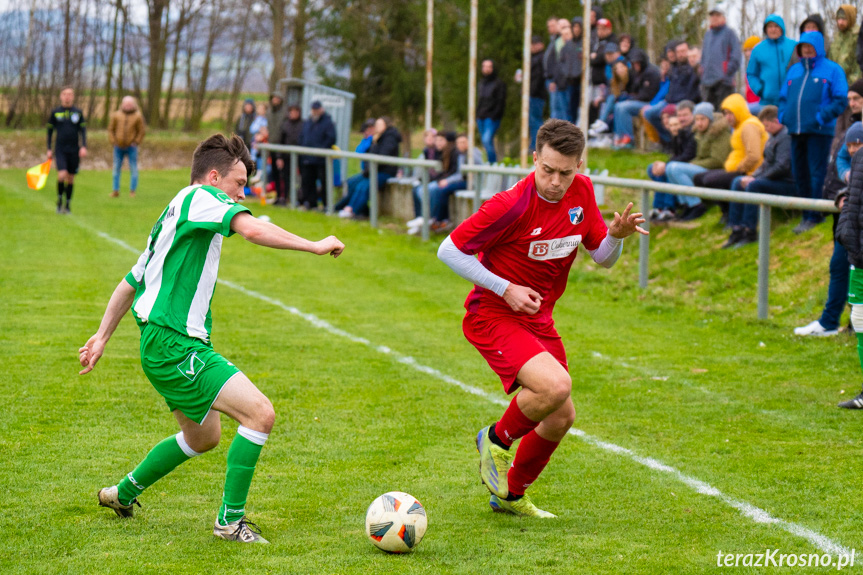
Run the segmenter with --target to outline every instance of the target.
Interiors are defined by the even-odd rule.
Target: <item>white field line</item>
[[[840,556],[850,556],[850,550],[832,539],[796,523],[783,520],[756,506],[729,496],[707,483],[685,474],[677,469],[652,458],[641,456],[627,448],[604,441],[581,430],[572,428],[569,433],[589,444],[599,448],[628,458],[650,469],[670,475],[698,493],[715,498],[736,509],[744,516],[759,524],[772,524],[793,535],[803,538],[825,553]],[[313,326],[334,335],[368,347],[391,357],[397,362],[438,379],[471,394],[501,406],[509,406],[509,401],[458,380],[436,369],[419,363],[412,357],[404,355],[388,347],[376,345],[369,340],[349,333],[316,316],[287,305],[280,301],[227,280],[219,279],[218,283],[251,297],[272,305],[301,318]],[[100,237],[136,255],[141,252],[125,242],[103,232],[81,225],[87,229],[94,232]]]

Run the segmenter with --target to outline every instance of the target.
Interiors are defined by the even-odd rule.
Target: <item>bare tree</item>
[[[166,55],[167,37],[168,27],[166,23],[169,11],[170,0],[147,0],[148,10],[148,41],[149,49],[146,105],[144,109],[144,114],[147,122],[153,125],[159,124],[162,83]]]

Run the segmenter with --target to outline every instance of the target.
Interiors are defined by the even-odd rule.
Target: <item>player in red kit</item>
[[[477,437],[481,476],[491,495],[492,510],[526,516],[556,517],[536,507],[524,492],[534,482],[573,423],[575,416],[565,351],[552,319],[554,305],[565,289],[569,271],[581,244],[598,264],[610,268],[621,255],[623,239],[636,232],[647,234],[639,225],[645,221],[641,213],[630,214],[632,203],[607,227],[596,204],[591,179],[578,173],[585,144],[583,132],[568,121],[551,119],[538,130],[534,155],[535,171],[508,190],[495,195],[451,233],[439,248],[438,257],[459,275],[475,284],[465,303],[464,333],[500,378],[508,394],[521,387],[499,421],[481,430]],[[509,448],[518,439],[522,439],[513,458]]]

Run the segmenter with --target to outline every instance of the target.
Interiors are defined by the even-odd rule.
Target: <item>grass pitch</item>
[[[85,171],[76,182],[72,217],[53,213],[53,182],[40,193],[26,190],[22,171],[0,171],[0,288],[0,355],[6,368],[0,378],[0,436],[3,536],[0,540],[0,570],[4,573],[699,573],[716,571],[717,552],[823,553],[819,547],[780,524],[757,522],[726,502],[730,497],[854,549],[863,535],[858,487],[861,467],[861,413],[838,410],[834,403],[859,391],[859,371],[853,339],[799,340],[790,335],[790,328],[815,319],[825,296],[829,237],[828,227],[798,239],[782,224],[773,232],[771,321],[755,322],[755,249],[718,251],[724,237],[713,215],[693,229],[654,230],[650,289],[637,289],[637,241],[627,241],[622,261],[608,273],[579,256],[555,317],[569,354],[578,429],[705,482],[726,497],[699,493],[678,478],[573,436],[566,439],[531,492],[538,505],[561,516],[552,522],[493,515],[476,470],[475,431],[498,416],[502,408],[399,360],[406,356],[502,400],[501,387],[480,356],[461,336],[462,303],[470,287],[435,259],[437,244],[313,214],[249,206],[290,230],[313,239],[335,232],[349,247],[338,261],[253,246],[234,236],[225,243],[219,277],[319,318],[369,344],[334,334],[279,306],[220,284],[213,302],[215,348],[242,368],[274,402],[278,420],[258,467],[247,508],[272,545],[251,548],[215,540],[210,532],[221,494],[225,456],[236,425],[223,416],[223,443],[216,449],[185,464],[146,492],[133,520],[123,521],[96,505],[97,488],[116,483],[156,442],[177,431],[174,420],[139,368],[137,327],[125,317],[94,373],[78,377],[77,350],[95,330],[112,291],[137,258],[108,236],[143,250],[149,229],[168,200],[187,182],[187,172],[143,172],[138,198],[109,199],[110,173]],[[404,489],[428,508],[429,532],[414,554],[388,557],[364,539],[364,511],[377,494]],[[616,208],[627,196],[611,191],[608,196]]]

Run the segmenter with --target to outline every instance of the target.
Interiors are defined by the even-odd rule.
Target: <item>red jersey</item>
[[[578,246],[582,244],[590,251],[597,249],[609,231],[596,204],[592,183],[588,177],[578,174],[560,202],[550,202],[540,196],[535,185],[535,173],[532,173],[508,190],[497,194],[483,204],[479,211],[459,225],[451,234],[452,241],[462,252],[470,255],[479,254],[480,262],[493,273],[513,283],[532,288],[543,297],[539,312],[534,315],[513,312],[503,298],[476,285],[465,302],[465,308],[470,312],[489,317],[511,317],[515,314],[521,319],[537,325],[550,324],[555,303],[565,290],[570,268],[577,255]]]

